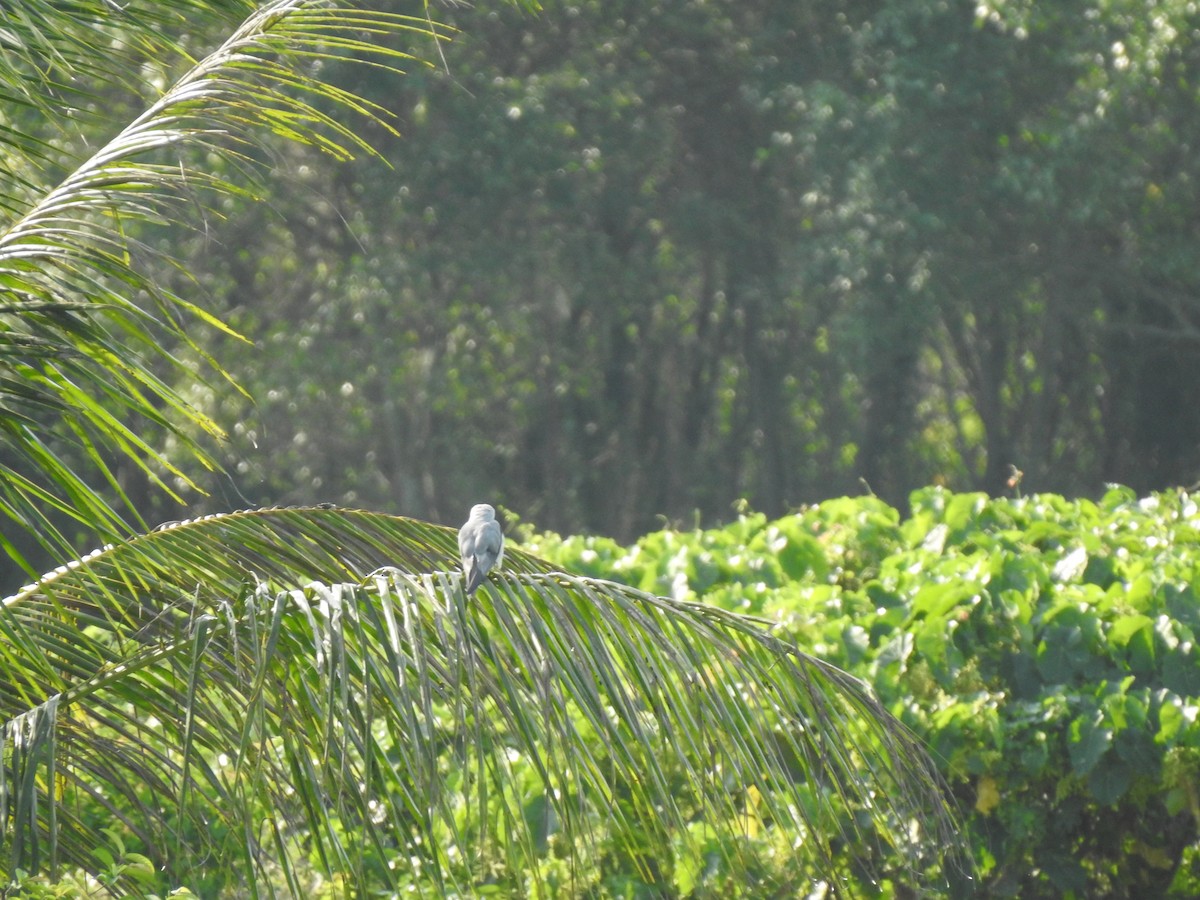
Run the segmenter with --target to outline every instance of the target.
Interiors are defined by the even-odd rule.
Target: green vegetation
[[[59,866],[88,873],[120,894],[184,885],[203,897],[263,895],[344,897],[413,890],[440,896],[705,896],[715,890],[790,895],[865,873],[936,887],[958,868],[953,814],[926,752],[856,678],[776,637],[746,615],[559,572],[513,548],[504,570],[469,600],[463,596],[452,530],[384,515],[330,509],[277,509],[217,516],[162,529],[105,549],[47,576],[5,602],[0,618],[7,639],[1,670],[9,719],[2,730],[10,773],[0,792],[7,819],[0,873],[40,872],[54,890]]]
[[[341,167],[314,153],[288,150],[267,204],[235,204],[218,232],[174,244],[214,304],[255,346],[206,341],[255,400],[222,389],[203,396],[202,407],[233,433],[222,458],[233,475],[201,509],[323,500],[451,522],[480,497],[503,504],[546,529],[633,539],[668,522],[722,524],[739,498],[773,517],[801,504],[869,489],[898,508],[922,484],[1001,493],[1015,463],[1030,490],[1096,497],[1110,481],[1145,492],[1200,479],[1200,418],[1190,412],[1200,391],[1200,219],[1197,15],[1190,0],[1069,0],[1038,3],[955,0],[546,0],[537,16],[493,3],[449,4],[439,14],[462,31],[443,47],[447,64],[393,81],[358,72],[348,82],[393,113],[400,136],[370,132],[386,161]]]
[[[441,33],[428,20],[302,0],[127,4],[117,16],[110,2],[29,3],[3,23],[0,86],[0,365],[0,548],[30,576],[38,572],[26,557],[29,538],[62,560],[79,539],[122,535],[145,522],[129,490],[131,483],[177,501],[198,486],[199,473],[216,468],[210,448],[223,429],[187,396],[201,387],[239,392],[231,376],[190,339],[185,323],[235,337],[189,290],[171,291],[162,269],[180,271],[176,260],[152,243],[163,228],[198,228],[228,198],[249,197],[256,152],[273,139],[314,147],[342,161],[369,149],[360,137],[320,107],[376,118],[372,105],[322,78],[314,60],[348,60],[389,73],[412,56],[370,36],[410,31],[433,43]],[[212,49],[198,59],[191,44],[208,39]]]
[[[1099,502],[1071,501],[1050,494],[1005,501],[929,488],[915,493],[907,518],[875,498],[836,499],[776,521],[755,513],[719,530],[653,533],[627,548],[605,539],[537,537],[526,546],[567,569],[618,578],[641,588],[770,618],[777,623],[775,633],[869,681],[883,702],[932,749],[966,819],[981,897],[1194,897],[1200,887],[1200,722],[1200,594],[1200,506],[1187,492],[1160,493],[1140,500],[1129,490],[1113,488]]]
[[[59,715],[60,856],[125,890],[184,884],[202,896],[224,896],[251,883],[308,896],[341,896],[348,884],[498,896],[595,897],[782,897],[818,892],[830,875],[849,896],[1092,897],[1194,896],[1200,884],[1200,651],[1200,506],[1184,491],[1139,497],[1116,487],[1095,503],[1045,494],[1007,500],[930,488],[914,493],[909,516],[872,497],[834,499],[778,520],[748,512],[723,529],[654,532],[628,547],[606,538],[533,535],[511,553],[510,570],[467,606],[454,589],[452,531],[419,523],[339,510],[283,510],[218,517],[153,533],[53,576],[8,603],[5,626],[23,639],[6,654],[9,688],[27,696],[53,671],[64,688]],[[216,870],[203,860],[245,853],[237,823],[266,813],[275,826],[274,850]],[[184,797],[171,754],[189,749],[199,780]],[[49,623],[90,622],[69,648]],[[362,579],[383,558],[401,569]],[[922,765],[928,746],[945,787]],[[189,710],[187,718],[162,722],[163,709]],[[175,784],[162,808],[152,786]],[[106,799],[101,807],[90,793],[100,777]]]
[[[0,20],[0,893],[26,896],[343,897],[395,893],[653,899],[919,893],[985,897],[1195,896],[1200,893],[1200,514],[1187,491],[1146,492],[1194,480],[1199,468],[1196,26],[1191,0],[1053,4],[550,0],[447,8],[442,26],[424,0],[345,4],[335,0],[25,0]],[[761,511],[708,531],[657,531],[627,546],[612,539],[532,534],[471,602],[460,585],[448,528],[351,504],[457,522],[473,501],[505,504],[542,527],[634,538],[661,515],[719,522],[734,504]],[[962,491],[1033,487],[1102,498],[1082,501],[1043,492],[1012,501]],[[192,498],[189,520],[149,531]]]
[[[160,237],[249,195],[240,179],[274,135],[344,160],[367,145],[326,110],[364,114],[367,124],[386,129],[386,109],[326,78],[359,63],[384,74],[415,56],[392,42],[441,34],[426,16],[365,11],[322,0],[115,5],[29,3],[0,27],[3,97],[0,256],[0,502],[6,555],[31,572],[26,545],[69,561],[0,603],[0,868],[9,889],[33,895],[111,894],[160,895],[181,885],[200,896],[357,896],[377,892],[575,894],[600,877],[657,892],[722,878],[757,884],[767,878],[723,823],[756,837],[770,822],[776,850],[805,863],[784,878],[794,889],[841,877],[830,841],[897,844],[915,883],[943,881],[943,855],[953,855],[953,821],[924,751],[855,679],[767,633],[762,623],[742,615],[558,573],[517,552],[480,598],[464,602],[450,530],[403,518],[311,506],[210,516],[141,533],[139,481],[169,496],[197,486],[189,472],[213,465],[204,443],[220,430],[199,401],[228,375],[184,329],[189,318],[237,337],[194,300],[195,279],[171,286]],[[77,538],[112,541],[81,559],[69,559]]]

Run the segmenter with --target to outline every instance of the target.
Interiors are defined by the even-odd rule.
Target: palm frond
[[[108,537],[130,532],[116,506],[94,487],[93,470],[120,501],[123,497],[113,461],[131,461],[148,481],[170,494],[196,488],[190,466],[214,467],[204,444],[221,430],[171,384],[203,378],[168,349],[186,343],[185,321],[221,326],[197,305],[158,289],[136,263],[151,252],[130,233],[133,225],[180,220],[198,194],[246,190],[209,166],[214,157],[235,173],[250,165],[254,146],[270,133],[309,143],[345,159],[370,148],[326,109],[338,109],[383,122],[384,111],[320,78],[324,62],[344,60],[394,69],[412,58],[383,44],[383,36],[411,30],[436,41],[445,34],[426,20],[317,0],[273,0],[254,11],[219,48],[198,62],[157,100],[58,183],[37,195],[30,183],[35,166],[21,164],[47,149],[14,129],[6,131],[10,145],[26,151],[0,154],[21,189],[5,194],[3,206],[14,214],[0,229],[0,459],[13,476],[0,478],[0,514],[45,539],[60,553],[69,543],[54,526],[65,515]],[[72,71],[102,48],[54,28],[54,4],[34,3],[12,22],[0,26],[0,41],[17,49],[12,58],[52,59],[51,71]],[[14,97],[35,97],[26,81],[41,68],[0,63],[0,87]],[[157,18],[139,6],[129,34],[153,33]],[[190,454],[190,464],[175,466],[163,451],[167,437]],[[105,3],[67,4],[85,19],[102,14]],[[231,380],[214,362],[211,374]]]
[[[240,858],[246,888],[298,883],[306,862],[354,884],[474,892],[489,878],[489,859],[537,881],[541,854],[569,859],[582,883],[604,853],[621,854],[650,881],[669,882],[671,860],[700,853],[695,829],[752,820],[787,837],[783,845],[832,881],[837,842],[889,848],[910,860],[912,883],[937,873],[956,836],[937,773],[922,748],[853,677],[773,637],[763,622],[707,606],[657,597],[609,582],[559,573],[515,550],[473,599],[463,597],[452,531],[417,521],[338,509],[280,509],[213,516],[140,536],[57,570],[5,601],[0,612],[0,673],[9,734],[34,734],[24,717],[34,716],[55,752],[27,742],[22,772],[38,771],[8,785],[2,801],[19,811],[7,836],[8,870],[55,858],[89,868],[96,834],[86,827],[89,803],[101,803],[178,883],[197,876],[184,861]],[[737,840],[721,847],[725,865],[735,870],[744,862]]]

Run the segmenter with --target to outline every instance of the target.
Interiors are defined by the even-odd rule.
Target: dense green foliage
[[[907,518],[876,498],[836,499],[773,522],[759,513],[712,531],[654,533],[627,548],[607,539],[537,537],[526,546],[569,569],[618,578],[640,587],[769,617],[778,623],[778,634],[870,681],[882,700],[932,748],[967,818],[981,897],[1193,897],[1200,888],[1200,651],[1195,640],[1200,628],[1200,507],[1188,493],[1161,493],[1139,500],[1127,489],[1111,489],[1098,504],[1042,494],[1008,501],[927,488],[915,494]]]
[[[800,503],[869,488],[896,506],[921,484],[999,492],[1016,464],[1030,489],[1096,497],[1110,480],[1146,492],[1200,476],[1200,424],[1189,398],[1197,395],[1197,189],[1197,13],[1187,0],[1043,3],[666,0],[632,3],[550,0],[536,16],[486,3],[441,10],[462,32],[444,48],[446,65],[385,83],[360,73],[351,83],[395,115],[400,136],[373,135],[387,162],[337,168],[316,154],[283,153],[269,204],[231,204],[227,220],[190,243],[172,242],[220,310],[256,345],[217,350],[255,399],[218,389],[198,401],[234,434],[226,458],[235,474],[206,506],[327,500],[449,521],[482,496],[550,529],[636,538],[658,521],[725,520],[738,497],[772,516]]]
[[[1196,385],[1196,8],[1185,0],[1005,4],[946,1],[549,3],[538,19],[508,7],[446,9],[464,34],[439,57],[424,3],[380,3],[378,15],[315,0],[136,2],[27,3],[3,25],[0,64],[0,544],[31,573],[34,559],[8,522],[59,553],[162,511],[155,501],[205,485],[211,438],[228,428],[231,483],[200,508],[325,498],[450,520],[477,498],[503,502],[544,527],[636,535],[659,514],[719,519],[737,498],[765,511],[710,532],[652,534],[630,549],[605,538],[538,538],[530,545],[570,570],[625,579],[649,593],[525,568],[495,579],[495,604],[455,607],[452,536],[430,526],[329,509],[241,513],[140,536],[59,571],[3,603],[1,837],[10,878],[57,858],[80,871],[31,891],[160,891],[184,881],[205,897],[262,886],[299,896],[380,888],[622,896],[796,895],[827,878],[899,898],[928,880],[985,896],[1190,896],[1200,891],[1200,676],[1196,505],[1188,494],[1111,491],[1096,503],[1043,494],[1012,502],[922,488],[898,511],[913,484],[1001,489],[1006,483],[1095,495],[1108,478],[1143,488],[1194,481],[1200,461]],[[934,749],[966,816],[975,868],[945,864],[946,820],[915,824],[941,801],[917,747],[838,665],[869,680],[886,706]],[[360,111],[381,158],[353,169],[333,166],[364,145],[330,111]],[[862,478],[885,499],[831,500],[774,521],[789,505],[853,489]],[[185,331],[181,319],[216,325],[209,308],[250,337]],[[242,191],[244,170],[275,166],[257,194]],[[361,583],[374,564],[401,560],[403,572]],[[397,88],[390,62],[418,70]],[[210,352],[250,390],[234,390]]]
[[[34,884],[55,891],[92,879],[122,895],[182,885],[202,896],[356,897],[414,891],[433,896],[656,897],[741,887],[743,895],[807,892],[884,862],[912,885],[942,885],[958,839],[941,782],[921,744],[880,705],[863,682],[769,633],[766,622],[715,606],[656,596],[616,583],[562,573],[512,547],[505,568],[469,599],[464,596],[452,529],[374,513],[314,508],[250,511],[177,524],[101,550],[55,571],[0,604],[5,646],[0,665],[0,878],[40,872]]]

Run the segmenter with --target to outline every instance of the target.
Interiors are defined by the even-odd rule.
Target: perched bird
[[[472,507],[468,521],[459,530],[458,541],[465,578],[465,592],[468,596],[476,590],[490,570],[501,567],[504,541],[500,525],[496,522],[494,508],[487,504],[477,504]]]

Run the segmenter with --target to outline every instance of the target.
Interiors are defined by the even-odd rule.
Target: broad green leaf
[[[1093,770],[1112,745],[1113,730],[1105,725],[1099,710],[1079,716],[1071,723],[1069,749],[1073,769],[1078,776],[1087,776]]]
[[[1162,683],[1165,688],[1185,697],[1200,697],[1200,657],[1194,647],[1184,644],[1171,649],[1162,656]]]
[[[1114,623],[1109,633],[1109,640],[1114,649],[1122,650],[1127,657],[1131,669],[1140,674],[1147,675],[1155,671],[1156,659],[1153,620],[1146,616],[1138,614],[1119,618]]]
[[[912,610],[915,615],[924,614],[931,620],[939,623],[937,627],[946,627],[941,620],[951,611],[962,605],[971,605],[978,600],[977,587],[969,582],[954,581],[941,583],[930,582],[920,588],[912,600]]]
[[[1130,764],[1121,759],[1109,756],[1100,760],[1088,776],[1087,781],[1089,792],[1101,806],[1112,806],[1129,790],[1134,774]]]
[[[1153,621],[1150,617],[1139,614],[1121,616],[1114,622],[1109,630],[1109,642],[1116,647],[1125,647],[1135,635],[1141,632],[1153,630]]]
[[[819,543],[805,528],[803,521],[797,516],[776,521],[761,532],[751,544],[751,548],[761,547],[773,555],[778,562],[783,575],[790,580],[801,580],[807,576],[819,580],[825,577],[828,569],[823,549]]]

